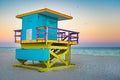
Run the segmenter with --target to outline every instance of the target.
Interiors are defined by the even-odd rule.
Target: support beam
[[[51,64],[51,66],[55,64],[56,62],[60,60],[62,62],[66,65],[68,65],[68,61],[67,61],[61,58],[63,57],[67,54],[68,50],[67,50],[63,53],[58,55],[55,53],[51,51],[50,50],[50,54],[54,56],[56,59],[57,60],[54,60]]]

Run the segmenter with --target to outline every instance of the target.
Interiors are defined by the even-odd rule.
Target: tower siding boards
[[[26,39],[27,35],[27,31],[28,29],[32,29],[32,40],[36,40],[36,28],[38,27],[49,26],[47,27],[57,28],[58,22],[58,20],[54,18],[47,16],[39,14],[33,14],[31,15],[30,15],[22,17],[22,32],[23,36],[22,34],[22,40],[28,40]],[[48,29],[48,33],[51,33],[52,31],[53,35],[48,34],[50,35],[48,35],[48,40],[56,40],[57,38],[57,30],[52,29]],[[43,38],[44,38],[44,36],[46,35],[42,34],[38,37]],[[45,31],[44,28],[39,31],[40,32],[44,32]]]
[[[28,60],[41,61],[47,61],[49,58],[49,56],[48,52],[49,54],[49,49],[16,49],[16,59],[24,60]]]
[[[38,19],[38,27],[49,26],[47,27],[57,28],[58,24],[58,20],[56,19],[45,15],[39,14]],[[57,30],[52,29],[48,29],[48,33],[54,33],[54,35],[48,34],[48,40],[56,40],[57,38]],[[41,36],[40,34],[40,38],[43,38],[44,37],[43,33]],[[44,32],[44,29],[41,29],[40,32]]]
[[[32,40],[35,40],[36,38],[36,30],[38,19],[38,14],[32,14],[34,15],[30,15],[22,17],[22,40],[26,40],[27,31],[26,33],[27,29],[32,29]]]

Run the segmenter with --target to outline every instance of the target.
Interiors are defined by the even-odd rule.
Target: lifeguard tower
[[[32,69],[35,69],[39,71],[44,72],[53,70],[57,70],[67,68],[71,68],[76,67],[76,65],[71,63],[71,45],[77,45],[78,43],[78,36],[79,32],[72,31],[58,28],[58,21],[72,19],[73,17],[56,11],[46,8],[43,9],[34,11],[25,13],[23,14],[17,15],[16,18],[18,18],[22,19],[22,29],[18,30],[14,30],[15,34],[15,42],[20,44],[21,46],[21,48],[20,49],[16,49],[16,59],[21,63],[13,65],[16,67],[20,67]],[[29,62],[32,61],[31,63]]]

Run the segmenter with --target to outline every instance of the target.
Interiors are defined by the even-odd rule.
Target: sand
[[[78,64],[78,67],[73,69],[67,69],[58,71],[44,72],[45,73],[38,72],[35,70],[31,70],[22,68],[18,68],[11,66],[14,64],[18,63],[17,59],[16,61],[15,58],[15,53],[4,51],[0,51],[0,80],[120,80],[120,55],[119,57],[117,56],[90,56],[76,55],[72,55],[72,62]]]

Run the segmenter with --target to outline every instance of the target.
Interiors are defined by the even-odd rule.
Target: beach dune
[[[15,53],[13,52],[4,51],[0,51],[0,80],[120,80],[120,56],[90,56],[76,55],[72,55],[72,63],[74,63],[78,65],[78,67],[71,69],[67,69],[56,71],[44,72],[40,72],[33,70],[26,69],[22,68],[19,68],[13,67],[13,64],[19,63],[18,62],[15,58]]]

